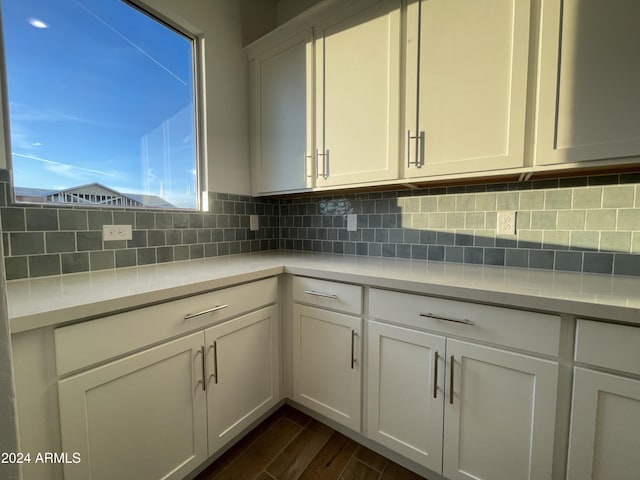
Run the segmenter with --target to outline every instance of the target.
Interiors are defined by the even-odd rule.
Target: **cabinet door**
[[[445,413],[443,475],[450,480],[511,480],[515,479],[548,480],[552,474],[553,453],[558,373],[558,363],[460,341],[448,339],[447,344],[447,357],[448,371]]]
[[[367,433],[372,439],[433,470],[440,472],[442,467],[442,440],[444,393],[445,341],[444,337],[386,324],[370,321],[368,325],[368,424]]]
[[[316,186],[320,187],[353,184],[398,178],[398,142],[400,55],[400,0],[385,0],[357,13],[345,14],[316,27],[316,137],[318,153]]]
[[[419,0],[408,4],[407,22],[406,133],[410,137],[425,135],[419,140],[405,137],[405,176],[409,177],[479,171],[523,166],[524,136],[531,2],[527,0],[490,0],[479,2],[471,0]],[[425,165],[417,168],[416,161]]]
[[[637,447],[640,443],[640,381],[580,368],[575,369],[568,469],[567,480],[624,480],[638,477],[640,470],[640,458]]]
[[[555,164],[640,155],[640,57],[637,52],[640,41],[640,3],[626,0],[610,0],[605,2],[576,0],[543,0],[542,15],[538,110],[535,160],[537,164]]]
[[[360,431],[361,419],[361,319],[355,317],[306,306],[293,304],[293,390],[294,400],[356,431]]]
[[[181,479],[207,458],[206,403],[204,388],[203,333],[198,333],[149,349],[58,382],[61,429],[63,451],[80,453],[81,463],[64,465],[65,480],[110,480],[116,478],[134,478],[142,480]]]
[[[298,191],[312,186],[312,155],[313,151],[312,106],[312,75],[313,61],[312,53],[313,45],[310,30],[252,60],[252,148],[254,193],[259,194],[288,191]]]
[[[278,306],[271,306],[211,328],[205,332],[205,336],[208,354],[207,371],[207,391],[209,454],[212,455],[266,412],[279,401],[279,369]]]

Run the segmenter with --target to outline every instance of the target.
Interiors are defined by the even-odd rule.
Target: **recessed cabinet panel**
[[[529,0],[491,0],[480,2],[472,0],[422,0],[408,5],[407,22],[407,71],[405,176],[411,177],[480,171],[523,166],[524,136],[529,40],[529,26],[531,6]]]
[[[252,64],[253,82],[253,93],[252,104],[254,125],[252,154],[254,166],[254,190],[256,194],[306,189],[311,186],[312,135],[311,112],[312,92],[311,88],[312,48],[311,32],[309,31],[253,60]]]
[[[386,0],[355,14],[329,21],[316,27],[316,146],[317,150],[316,183],[318,187],[353,184],[397,178],[400,59],[400,0]]]
[[[207,458],[206,422],[207,418],[205,392],[202,388],[203,372],[202,349],[203,335],[198,333],[165,344],[66,379],[59,382],[60,421],[63,451],[68,452],[80,452],[81,462],[76,464],[64,464],[65,480],[111,480],[115,478],[158,479],[181,479]]]
[[[558,372],[558,363],[468,343],[447,339],[448,386],[445,407],[444,454],[443,476],[452,480],[509,480],[524,478],[534,480],[550,479],[552,471]]]
[[[626,0],[610,0],[605,2],[578,0],[551,1],[543,0],[536,152],[536,163],[541,165],[635,156],[640,154],[640,59],[638,52],[640,41],[640,3]]]

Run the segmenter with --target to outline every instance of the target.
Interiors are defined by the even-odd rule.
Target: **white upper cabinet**
[[[398,127],[400,104],[400,0],[384,0],[362,10],[359,4],[315,26],[316,104],[316,184],[318,188],[342,185],[350,185],[396,179],[398,175],[399,132]]]
[[[640,56],[638,48],[640,44],[640,2],[624,0],[592,1],[578,0],[543,0],[542,13],[535,161],[538,165],[561,164],[627,157],[640,155]]]
[[[252,189],[254,194],[261,194],[292,191],[302,191],[312,186],[313,131],[312,126],[312,65],[313,51],[311,28],[264,52],[259,54],[251,61],[252,85],[251,107],[252,111],[252,160],[253,168]]]
[[[525,121],[531,4],[529,0],[420,0],[409,3],[407,13],[406,76],[406,110],[404,140],[404,177],[415,177],[483,171],[523,166]]]

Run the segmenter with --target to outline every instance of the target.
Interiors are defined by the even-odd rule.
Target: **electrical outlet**
[[[103,236],[102,234],[103,241],[126,240],[132,240],[132,225],[103,225]]]
[[[348,214],[347,217],[347,231],[357,231],[357,214]]]
[[[250,230],[253,231],[257,231],[259,228],[259,219],[258,215],[250,215]]]
[[[516,211],[499,211],[497,217],[497,235],[516,235]]]

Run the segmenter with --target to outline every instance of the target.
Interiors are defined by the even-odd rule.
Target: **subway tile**
[[[86,251],[81,253],[66,253],[61,255],[61,268],[62,274],[77,273],[82,272],[86,272],[90,270],[89,255]]]
[[[465,231],[466,230],[457,230],[455,233],[455,239],[454,241],[455,245],[464,246],[473,246],[474,242],[474,236],[473,231],[469,230]]]
[[[364,242],[357,242],[355,246],[355,249],[356,255],[361,255],[365,256],[370,254],[369,253],[368,247],[369,247],[368,243]]]
[[[155,213],[155,227],[153,228],[160,229],[164,229],[164,230],[173,228],[173,215],[170,213]]]
[[[445,228],[446,224],[446,213],[428,213],[428,227],[432,229],[435,228]]]
[[[517,248],[518,246],[518,242],[517,237],[515,238],[512,236],[508,237],[500,236],[496,236],[495,241],[495,247],[508,248]],[[541,248],[540,246],[537,248]]]
[[[581,209],[600,208],[602,204],[602,200],[603,188],[576,188],[573,192],[573,209]]]
[[[570,243],[570,231],[543,231],[543,249],[562,250],[568,250]]]
[[[631,253],[638,254],[640,254],[640,230],[638,231],[633,232],[632,236]]]
[[[447,196],[443,195],[437,197],[437,212],[451,212],[455,211],[455,196]]]
[[[127,248],[138,248],[147,246],[147,232],[144,230],[132,230],[132,239],[127,241]]]
[[[412,245],[411,248],[411,259],[426,260],[427,258],[427,252],[428,248],[427,245]]]
[[[46,276],[57,275],[61,274],[60,256],[56,254],[52,255],[36,255],[28,257],[29,269],[30,278]]]
[[[531,214],[531,230],[555,230],[557,223],[557,211],[532,211]]]
[[[589,177],[589,186],[596,185],[615,185],[619,183],[619,175],[597,175]]]
[[[618,254],[614,254],[614,269],[613,273],[617,275],[627,275],[640,276],[640,255]]]
[[[543,238],[543,232],[536,230],[525,230],[519,232],[517,236],[518,238],[518,248],[533,249],[538,249],[542,248]]]
[[[465,212],[451,212],[446,214],[446,229],[460,229],[465,227]]]
[[[431,261],[444,261],[445,253],[445,247],[438,245],[428,245],[428,254],[427,258]]]
[[[46,246],[46,252],[49,253],[76,252],[76,240],[74,232],[46,232],[45,236]]]
[[[15,231],[26,231],[25,208],[9,208],[2,208],[0,212],[2,225],[2,230],[6,232]]]
[[[40,232],[26,232],[24,233],[16,232],[14,233],[10,233],[11,254],[15,256],[20,255],[33,255],[45,253],[44,238],[44,234]]]
[[[382,215],[378,214],[371,214],[373,215],[368,215],[368,224],[369,228],[381,228],[382,226]]]
[[[403,244],[399,244],[397,245],[396,246],[396,255],[398,258],[402,258],[407,259],[411,258],[411,245]]]
[[[583,260],[583,272],[590,273],[596,273],[611,274],[613,269],[613,263],[614,255],[610,253],[605,253],[585,252]]]
[[[640,184],[640,172],[633,172],[629,173],[624,173],[620,174],[620,184],[626,184],[633,183]]]
[[[455,243],[455,234],[454,232],[446,231],[439,231],[436,235],[436,243],[440,245],[454,245]]]
[[[484,212],[469,212],[465,214],[464,228],[469,229],[485,229],[485,216]]]
[[[437,242],[437,232],[436,232],[432,230],[422,230],[419,232],[420,234],[419,244],[436,244]]]
[[[415,213],[421,211],[421,203],[420,198],[412,197],[410,198],[405,198],[403,204],[402,210],[406,213]]]
[[[475,204],[476,196],[472,194],[466,194],[462,195],[455,195],[455,210],[458,212],[472,212],[476,210]]]
[[[103,248],[102,237],[102,232],[76,232],[77,251],[101,250]]]
[[[190,230],[183,230],[183,243],[186,244],[192,244],[197,243],[197,232],[198,231],[189,229]],[[229,231],[233,232],[235,230],[231,229],[226,230]],[[224,240],[227,241],[226,237]]]
[[[617,213],[615,209],[599,209],[597,210],[587,210],[586,215],[586,230],[616,230],[616,215]],[[627,231],[628,227],[622,227]]]
[[[538,180],[532,181],[532,188],[535,189],[549,189],[558,188],[559,184],[559,183],[558,179],[545,179],[541,180]]]
[[[550,190],[545,192],[545,203],[544,208],[547,210],[555,210],[572,209],[572,191],[569,189],[563,189],[561,190]]]
[[[137,251],[137,264],[141,265],[156,264],[156,248],[139,248],[135,251]]]
[[[631,230],[636,231],[640,230],[640,209],[622,209],[618,210],[617,230]]]
[[[390,201],[387,199],[380,199],[375,201],[375,213],[381,214],[384,213],[389,213],[391,210],[390,205]]]
[[[135,219],[135,228],[139,230],[148,229],[152,229],[156,228],[155,225],[155,214],[146,212],[136,212]]]
[[[530,250],[529,255],[529,268],[546,269],[553,269],[554,265],[554,260],[555,252],[552,250]]]
[[[492,247],[496,246],[496,239],[495,234],[496,234],[495,230],[474,230],[474,245],[477,246],[488,247]]]
[[[398,223],[397,214],[383,214],[382,217],[382,227],[385,228],[394,228],[398,226]]]
[[[483,193],[476,195],[476,211],[495,211],[497,208],[497,193]]]
[[[508,266],[513,267],[528,268],[529,250],[524,249],[507,248],[505,251],[505,265]]]
[[[618,208],[633,207],[634,203],[635,190],[634,186],[615,186],[613,187],[605,187],[603,190],[603,208]]]
[[[464,247],[464,263],[478,264],[482,264],[484,255],[483,248],[475,247]]]
[[[497,266],[501,266],[505,265],[505,248],[484,248],[484,264]]]
[[[165,263],[174,261],[174,252],[172,246],[163,246],[157,248],[156,257],[158,263]]]
[[[136,266],[137,262],[137,257],[135,249],[126,249],[124,250],[119,250],[115,251],[115,264],[116,268]]]
[[[129,211],[125,212],[121,211],[113,211],[113,224],[118,225],[129,225],[133,228],[135,224],[135,212],[131,212]]]
[[[429,212],[437,212],[437,197],[431,196],[426,196],[421,198],[420,199],[420,212],[428,213]]]
[[[570,177],[566,178],[559,178],[559,187],[561,188],[584,187],[588,185],[588,177]]]
[[[600,252],[630,253],[631,247],[632,232],[612,232],[610,231],[606,232],[602,231],[600,235]]]
[[[584,230],[586,221],[586,210],[573,210],[571,211],[559,211],[557,218],[557,228],[564,230]]]
[[[381,255],[383,257],[396,257],[396,244],[384,243],[382,244]]]
[[[26,208],[26,222],[27,230],[32,231],[53,231],[58,230],[58,210],[51,208]]]
[[[88,222],[88,226],[89,230],[102,230],[103,225],[113,225],[113,215],[111,211],[106,211],[92,210],[87,212]]]
[[[542,191],[524,191],[520,193],[519,202],[519,210],[542,210],[544,207],[545,193]]]
[[[403,233],[403,229],[390,229],[388,232],[388,241],[391,243],[396,243],[398,244],[403,243],[403,239],[404,237]]]
[[[188,214],[189,229],[190,228],[203,228],[204,221],[204,217],[202,214],[190,213],[192,214]],[[238,202],[238,204],[243,205],[243,211],[244,209],[244,204],[240,202]],[[240,212],[234,212],[237,214]],[[244,211],[240,213],[244,213]]]
[[[369,255],[375,257],[380,257],[382,254],[382,244],[378,243],[368,243],[368,247]]]
[[[28,267],[28,257],[24,256],[18,257],[5,257],[5,272],[7,280],[15,280],[19,279],[28,278],[29,274]]]
[[[106,251],[93,251],[89,252],[90,269],[94,271],[98,270],[111,269],[115,267],[115,254],[113,250]]]
[[[555,256],[555,269],[558,270],[579,272],[582,270],[583,258],[583,252],[567,251],[556,251]]]
[[[183,230],[165,230],[164,233],[165,238],[164,239],[166,245],[178,245],[182,244],[182,236]],[[142,245],[135,245],[138,246],[146,246],[146,244]]]
[[[415,229],[404,229],[404,243],[411,244],[419,244],[420,242],[420,231]]]
[[[166,246],[166,235],[165,230],[147,230],[147,244],[149,247],[156,246]]]
[[[210,244],[205,244],[205,248],[204,253],[205,257],[209,258],[218,256],[218,244],[216,243],[208,243]]]
[[[599,232],[595,231],[572,231],[570,241],[570,250],[588,250],[597,251],[599,248]]]
[[[524,210],[526,211],[517,211],[516,216],[516,231],[527,229],[531,229],[531,218],[533,212]]]
[[[498,211],[505,210],[518,210],[520,192],[502,192],[497,194],[497,203],[496,207]]]
[[[464,247],[454,246],[445,246],[445,261],[447,262],[462,263],[464,260]]]
[[[75,231],[88,229],[88,220],[87,211],[81,210],[64,209],[59,211],[59,226],[60,230],[70,230]]]

